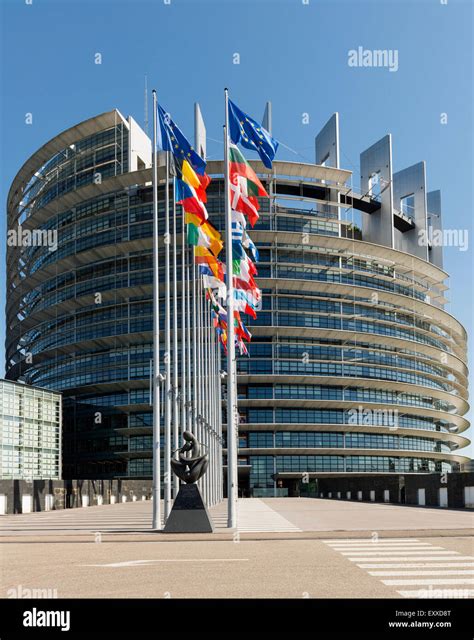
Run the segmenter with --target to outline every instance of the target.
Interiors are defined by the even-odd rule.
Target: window
[[[370,176],[369,181],[369,194],[372,198],[376,198],[378,199],[381,193],[381,185],[380,172],[375,172]]]
[[[405,196],[400,199],[400,211],[405,215],[409,217],[414,217],[414,209],[415,205],[414,194],[410,194]]]

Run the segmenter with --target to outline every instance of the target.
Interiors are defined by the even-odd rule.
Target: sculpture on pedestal
[[[184,443],[182,447],[174,452],[173,455],[178,452],[178,458],[171,458],[171,466],[174,472],[185,484],[181,485],[177,496],[174,501],[173,507],[164,527],[164,533],[206,533],[213,532],[213,525],[196,483],[205,473],[209,464],[208,453],[201,454],[201,445],[193,434],[187,430],[183,434]]]
[[[179,451],[178,460],[171,458],[171,467],[176,475],[187,484],[197,482],[204,474],[208,468],[209,460],[207,454],[201,455],[201,447],[195,436],[189,431],[184,431],[183,436],[185,444],[179,449],[174,452]],[[186,455],[188,452],[192,452],[190,456]]]

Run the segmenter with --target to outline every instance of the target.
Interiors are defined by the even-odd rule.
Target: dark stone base
[[[164,533],[213,533],[213,526],[209,514],[200,494],[197,484],[183,484],[180,488],[165,526]]]

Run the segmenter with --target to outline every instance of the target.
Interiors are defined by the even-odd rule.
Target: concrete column
[[[23,514],[27,513],[31,513],[33,510],[32,500],[32,496],[29,494],[24,494],[26,495],[22,495],[22,512]]]

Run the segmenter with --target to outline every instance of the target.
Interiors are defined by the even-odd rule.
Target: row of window
[[[415,416],[401,415],[397,412],[386,409],[372,409],[364,407],[359,412],[359,409],[345,411],[338,409],[309,409],[287,408],[265,409],[238,409],[241,417],[241,422],[256,423],[291,423],[322,424],[371,425],[376,426],[417,428],[436,429],[426,419]]]
[[[396,449],[450,452],[450,447],[443,443],[425,438],[380,434],[317,432],[251,432],[243,434],[239,437],[239,448],[367,448]]]

